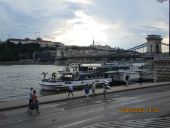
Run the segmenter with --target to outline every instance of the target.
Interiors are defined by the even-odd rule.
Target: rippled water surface
[[[11,100],[20,99],[28,97],[29,88],[32,87],[34,87],[37,91],[39,96],[40,94],[41,96],[41,87],[39,84],[40,81],[42,77],[41,73],[44,72],[48,72],[48,77],[51,77],[51,73],[54,72],[56,72],[57,74],[58,71],[63,69],[64,67],[52,65],[12,65],[10,66],[0,66],[0,101],[7,101]]]

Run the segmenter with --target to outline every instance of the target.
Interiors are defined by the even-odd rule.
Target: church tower
[[[93,44],[91,45],[95,46],[94,37],[93,40]]]

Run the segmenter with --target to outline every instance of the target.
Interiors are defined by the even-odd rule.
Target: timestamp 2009
[[[119,109],[119,112],[128,113],[145,113],[143,112],[150,113],[156,113],[160,112],[160,109],[157,107],[145,107],[147,108],[141,107],[136,107],[138,108],[131,107],[133,108],[129,107],[123,107]]]

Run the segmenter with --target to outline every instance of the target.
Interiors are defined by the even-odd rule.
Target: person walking
[[[29,97],[28,110],[29,113],[30,109],[32,102],[33,89],[33,87],[31,87],[29,93]]]
[[[71,96],[70,95],[71,92],[72,96],[73,98],[73,86],[71,82],[68,87],[68,96],[67,97]]]
[[[31,109],[30,113],[31,115],[31,111],[35,109],[36,109],[37,114],[41,113],[39,111],[39,106],[37,96],[36,94],[36,90],[33,90],[32,98]]]
[[[92,90],[93,97],[94,96],[95,96],[96,84],[97,83],[93,82],[91,90]]]
[[[129,75],[127,75],[125,76],[126,82],[127,87],[129,84]]]
[[[89,86],[90,85],[86,84],[84,90],[86,96],[88,99],[89,93]]]
[[[139,82],[141,86],[142,83],[142,71],[139,76]]]
[[[103,86],[103,94],[105,99],[107,92],[108,89],[112,89],[111,88],[109,85],[109,81],[104,80],[106,81],[105,82]]]

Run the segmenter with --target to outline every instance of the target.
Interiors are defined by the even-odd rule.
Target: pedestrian
[[[96,84],[97,83],[93,82],[91,90],[92,90],[93,97],[95,95],[96,85]]]
[[[141,86],[142,83],[142,71],[139,75],[139,82]]]
[[[109,81],[107,81],[105,80],[103,87],[103,94],[105,99],[107,92],[108,89],[112,89],[111,88],[109,85]]]
[[[126,75],[125,77],[126,81],[126,85],[130,84],[129,83],[129,75]]]
[[[84,90],[86,96],[88,99],[89,93],[89,86],[90,85],[86,84]]]
[[[52,75],[52,79],[55,83],[56,79],[56,75],[57,76],[55,72],[53,72]]]
[[[45,80],[48,73],[49,72],[44,72],[40,73],[43,75],[43,80]]]
[[[29,99],[28,110],[29,113],[30,109],[32,102],[33,89],[33,87],[31,87],[29,93]]]
[[[72,96],[73,98],[73,86],[71,82],[68,87],[68,98],[71,92]]]
[[[41,113],[39,111],[39,106],[37,97],[36,92],[36,90],[33,90],[32,99],[31,108],[30,106],[31,110],[30,113],[31,115],[31,111],[35,109],[36,109],[37,114]]]

